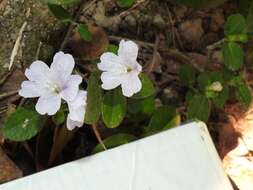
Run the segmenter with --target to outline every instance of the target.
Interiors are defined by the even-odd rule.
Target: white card
[[[200,122],[193,122],[134,142],[79,160],[72,162],[23,178],[1,185],[0,190],[233,190],[233,189],[222,167],[221,162],[205,125]]]

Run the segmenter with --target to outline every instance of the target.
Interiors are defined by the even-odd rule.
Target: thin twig
[[[16,40],[11,54],[9,66],[9,71],[13,65],[15,58],[18,53],[18,52],[21,42],[23,34],[24,31],[27,25],[27,21],[25,21],[22,26],[18,34],[18,36]],[[28,19],[29,18],[31,9],[29,7],[26,12],[26,19]]]
[[[91,126],[96,137],[98,141],[104,149],[104,150],[108,150],[107,149],[103,142],[100,134],[97,128],[97,126],[98,125],[95,124],[91,125]]]
[[[12,91],[0,94],[0,100],[2,100],[9,97],[14,95],[18,93],[18,90],[13,90],[15,91]]]
[[[156,40],[153,53],[152,60],[149,67],[147,71],[147,73],[151,73],[153,70],[157,61],[157,57],[159,56],[158,50],[160,41],[160,37],[158,34],[156,37]]]
[[[193,59],[176,49],[162,49],[158,51],[161,51],[170,56],[185,64],[189,64],[193,66],[197,71],[202,72],[204,71],[204,69],[200,67],[199,66]]]
[[[112,41],[116,41],[118,42],[122,40],[122,39],[131,40],[135,42],[139,45],[145,47],[149,47],[154,48],[155,44],[153,43],[142,41],[138,40],[134,40],[129,38],[117,36],[110,35],[112,36],[108,36],[109,40]]]
[[[133,6],[119,14],[118,16],[122,18],[128,16],[130,14],[132,14],[130,13],[141,5],[145,3],[146,6],[150,1],[151,0],[138,0],[140,1],[136,2]]]
[[[215,49],[220,48],[225,41],[225,39],[223,39],[219,41],[214,43],[215,44],[212,44],[208,46],[207,47],[207,62],[205,66],[205,67],[207,70],[211,62],[211,58],[212,54]]]
[[[38,45],[38,46],[35,56],[35,60],[38,60],[39,59],[39,55],[41,50],[42,42],[40,41]]]
[[[13,65],[14,61],[19,49],[20,45],[24,30],[25,30],[27,23],[26,21],[25,21],[22,26],[20,30],[17,38],[15,43],[11,54],[9,66],[9,71]]]

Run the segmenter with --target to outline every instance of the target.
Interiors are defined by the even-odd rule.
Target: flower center
[[[59,86],[55,84],[50,81],[47,81],[46,87],[50,90],[48,91],[50,91],[55,94],[59,94],[60,92],[61,91]]]

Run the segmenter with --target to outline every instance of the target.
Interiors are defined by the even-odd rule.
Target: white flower
[[[77,95],[79,89],[79,85],[82,80],[81,76],[77,75],[71,75],[74,68],[75,63],[73,57],[69,54],[65,54],[62,52],[57,52],[54,57],[53,62],[49,68],[44,62],[40,61],[36,61],[32,63],[29,69],[26,69],[25,74],[29,80],[22,83],[21,88],[19,95],[26,98],[30,98],[39,97],[38,101],[35,107],[38,113],[43,114],[53,115],[60,109],[61,103],[61,98],[67,101],[72,101]]]
[[[219,81],[215,81],[217,82],[213,82],[209,87],[209,91],[210,90],[217,92],[221,92],[223,89],[223,87],[222,85]]]
[[[102,88],[106,90],[110,90],[115,88],[121,85],[122,91],[124,96],[129,97],[136,93],[140,91],[142,87],[142,84],[138,76],[142,70],[141,65],[137,62],[138,50],[138,46],[134,42],[130,41],[126,41],[122,40],[119,45],[118,55],[113,54],[108,52],[103,54],[100,59],[101,62],[98,65],[99,70],[103,71],[102,76],[101,74],[101,79],[103,83]]]
[[[82,90],[80,90],[77,95],[73,101],[67,102],[68,104],[69,109],[69,113],[67,117],[67,127],[69,130],[73,130],[76,127],[82,127],[83,123],[84,123],[84,119],[86,108],[87,92]]]

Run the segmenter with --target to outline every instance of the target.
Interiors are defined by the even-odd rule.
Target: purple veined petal
[[[80,90],[77,95],[75,99],[72,101],[66,103],[68,103],[69,111],[69,116],[71,120],[82,122],[84,121],[84,117],[86,109],[87,99],[87,92],[82,90]]]
[[[58,95],[54,95],[49,96],[42,96],[39,98],[37,103],[35,107],[37,112],[42,115],[46,114],[50,115],[54,115],[60,108],[61,104],[61,97]]]
[[[105,53],[101,55],[100,60],[101,62],[97,64],[99,70],[104,71],[112,72],[116,70],[120,70],[120,71],[124,70],[124,66],[122,64],[122,60],[116,55],[112,53],[108,52]]]
[[[56,53],[53,59],[53,62],[50,67],[51,73],[51,77],[53,81],[62,87],[68,80],[74,68],[75,62],[73,56],[69,54],[64,54],[64,53],[60,51],[61,52]]]
[[[133,65],[136,61],[138,56],[138,52],[139,48],[138,48],[137,44],[132,41],[128,41],[122,40],[121,41],[119,45],[118,56],[119,56],[124,60],[123,63],[124,64],[125,64],[131,67],[135,65]]]
[[[71,101],[77,96],[79,89],[79,85],[80,85],[82,81],[82,77],[79,75],[72,75],[68,78],[70,79],[65,83],[61,92],[61,94],[60,92],[62,98],[66,101]]]
[[[102,88],[106,90],[110,90],[115,88],[119,86],[122,82],[122,80],[126,74],[107,72],[103,72],[101,75],[101,79],[103,83],[102,84]]]
[[[67,117],[67,128],[68,130],[72,130],[76,128],[76,127],[80,127],[79,128],[83,126],[83,122],[81,122],[75,121],[70,119],[69,114]]]
[[[19,95],[25,98],[31,98],[38,97],[42,94],[41,93],[37,86],[35,82],[29,81],[23,81],[21,85],[21,88],[19,92]]]
[[[50,69],[49,68],[44,62],[37,60],[39,61],[34,61],[30,66],[30,68],[26,69],[25,74],[27,78],[31,81],[41,84],[44,84],[49,78]]]
[[[122,83],[121,85],[122,89],[122,92],[124,96],[129,97],[133,96],[133,95],[141,90],[142,86],[142,84],[138,76],[138,73],[136,72],[131,72],[126,76],[125,77],[125,78]]]

